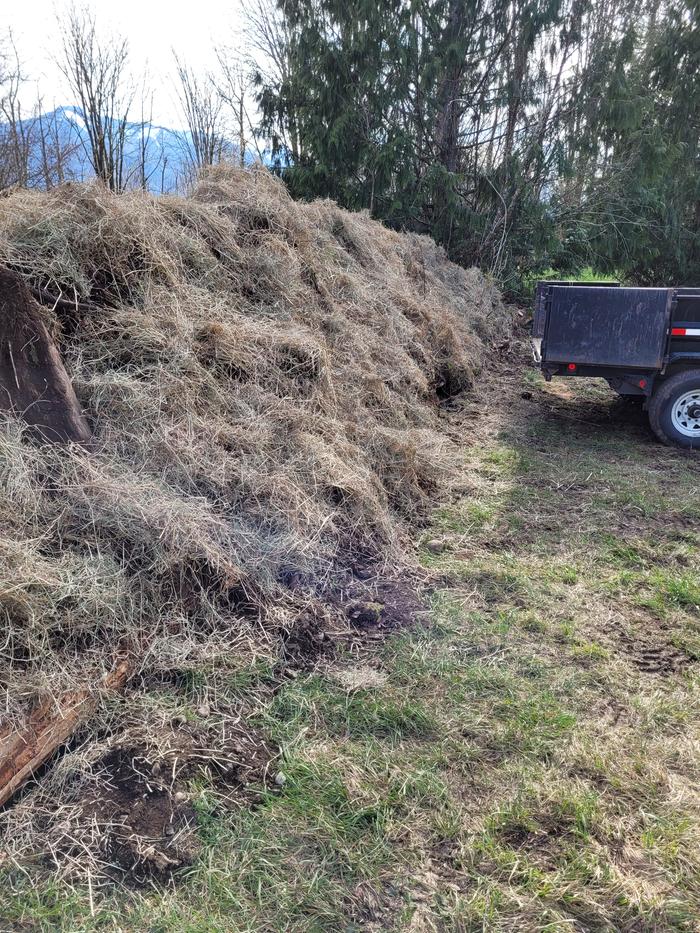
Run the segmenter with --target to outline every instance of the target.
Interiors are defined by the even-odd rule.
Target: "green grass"
[[[700,537],[693,526],[700,509],[691,494],[697,485],[698,461],[654,444],[641,426],[628,422],[601,386],[557,386],[526,375],[534,399],[521,400],[522,382],[514,381],[496,423],[467,453],[471,493],[440,511],[422,541],[438,535],[446,546],[438,555],[416,546],[425,565],[442,581],[433,594],[428,623],[364,645],[361,658],[382,674],[374,686],[345,687],[337,672],[358,663],[352,652],[279,684],[266,663],[245,668],[218,688],[228,704],[247,703],[251,724],[281,753],[273,768],[284,775],[282,786],[262,792],[257,804],[227,805],[206,778],[191,786],[203,854],[168,887],[120,888],[96,882],[92,890],[60,882],[48,866],[2,866],[0,913],[7,929],[195,931],[352,931],[360,929],[474,931],[693,931],[700,915],[700,830],[697,819],[700,628]],[[186,676],[167,702],[190,711],[212,687],[200,673]],[[674,663],[650,670],[647,660],[658,656]]]
[[[335,686],[320,676],[310,676],[282,687],[271,703],[265,722],[273,739],[283,741],[303,730],[308,734],[320,733],[329,736],[356,739],[377,737],[397,741],[412,737],[430,736],[432,729],[432,721],[428,710],[410,694],[387,695],[387,691],[357,689],[349,693]]]
[[[525,277],[524,282],[524,289],[527,294],[533,294],[537,281],[575,281],[584,284],[591,282],[621,282],[620,275],[596,272],[591,266],[582,269],[575,273],[565,274],[551,268],[540,273],[535,276],[531,275]]]

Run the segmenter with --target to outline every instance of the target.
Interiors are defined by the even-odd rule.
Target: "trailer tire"
[[[700,449],[700,370],[694,368],[678,372],[658,384],[648,404],[650,426],[658,438],[667,445],[674,445],[689,449]]]

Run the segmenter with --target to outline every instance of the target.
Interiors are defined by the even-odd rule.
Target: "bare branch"
[[[185,121],[188,133],[185,145],[187,157],[191,168],[196,170],[206,166],[213,165],[222,160],[229,148],[224,130],[223,117],[223,101],[211,76],[200,77],[173,51],[176,69],[178,98]]]
[[[94,15],[87,9],[77,10],[74,6],[69,12],[65,21],[59,24],[62,32],[62,58],[57,62],[77,99],[85,125],[87,138],[86,152],[96,176],[113,190],[122,190],[126,184],[124,159],[128,118],[134,95],[133,86],[127,81],[126,72],[129,53],[126,39],[115,37],[103,40],[98,34]]]

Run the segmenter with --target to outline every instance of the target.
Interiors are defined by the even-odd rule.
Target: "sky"
[[[154,92],[153,123],[173,128],[182,128],[183,123],[173,86],[172,73],[173,67],[172,48],[197,71],[213,70],[216,63],[214,46],[235,46],[242,24],[241,0],[198,0],[186,3],[176,0],[90,0],[76,6],[88,8],[94,13],[100,32],[118,34],[128,39],[132,72],[138,77],[147,69]],[[46,112],[60,105],[70,106],[75,103],[64,79],[53,60],[61,48],[56,17],[70,9],[71,0],[24,0],[11,4],[6,0],[0,31],[11,30],[29,80],[23,92],[23,104],[29,110],[40,92]]]

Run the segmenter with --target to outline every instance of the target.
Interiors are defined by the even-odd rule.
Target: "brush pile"
[[[271,657],[310,610],[321,614],[341,575],[404,565],[406,529],[432,506],[455,452],[440,423],[437,403],[471,384],[493,333],[504,331],[505,313],[493,288],[477,271],[458,268],[429,239],[389,231],[363,214],[346,213],[331,202],[295,203],[270,173],[221,167],[205,175],[188,198],[111,193],[99,187],[67,185],[48,193],[15,191],[0,200],[0,262],[19,273],[42,299],[45,317],[94,436],[89,447],[35,444],[22,421],[7,415],[0,426],[0,611],[3,651],[0,659],[3,723],[21,723],[36,705],[84,683],[95,683],[117,663],[132,658],[138,683],[217,665],[234,668],[260,654]],[[119,703],[102,716],[118,727]]]

